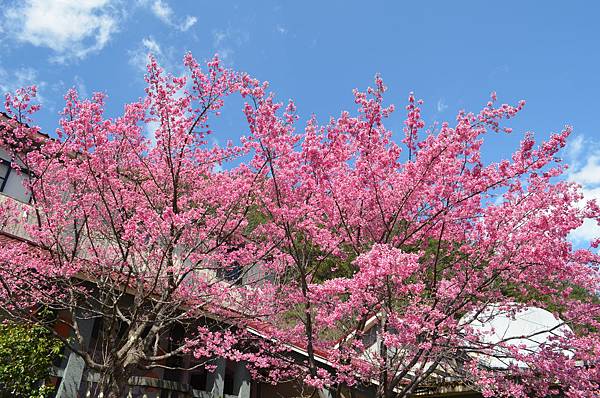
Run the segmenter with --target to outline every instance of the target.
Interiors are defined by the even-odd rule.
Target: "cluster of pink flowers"
[[[200,328],[186,339],[187,348],[200,359],[216,355],[247,363],[254,377],[273,382],[297,377],[318,389],[335,391],[337,386],[373,386],[381,397],[409,396],[424,384],[442,383],[449,376],[485,393],[517,397],[544,396],[558,389],[573,397],[593,396],[599,392],[600,317],[598,255],[587,249],[575,250],[567,235],[589,218],[600,222],[600,207],[595,202],[581,208],[581,188],[560,178],[564,168],[558,156],[572,130],[568,127],[539,144],[528,134],[510,159],[486,165],[480,156],[487,132],[511,132],[502,122],[518,115],[525,103],[496,105],[496,94],[479,114],[460,112],[455,120],[426,131],[421,112],[422,101],[409,94],[403,139],[398,143],[384,124],[395,108],[384,104],[385,85],[379,76],[366,92],[355,90],[356,112],[345,111],[322,126],[313,116],[299,133],[295,103],[278,103],[267,84],[224,68],[216,57],[203,68],[187,53],[184,62],[190,72],[184,77],[167,76],[152,58],[148,66],[146,98],[126,106],[122,117],[110,119],[103,117],[104,95],[81,100],[75,91],[68,92],[57,139],[33,146],[35,129],[24,125],[36,107],[30,104],[36,89],[22,90],[6,99],[7,113],[19,122],[2,132],[0,143],[12,149],[34,176],[29,185],[38,222],[26,227],[31,240],[51,255],[42,256],[4,246],[0,250],[3,306],[30,308],[35,302],[72,309],[74,295],[97,294],[69,281],[77,276],[99,281],[94,288],[111,292],[127,290],[154,304],[139,308],[147,319],[191,319],[210,312],[236,329],[224,332]],[[550,310],[574,331],[527,354],[507,346],[518,365],[502,369],[487,369],[479,359],[498,352],[481,344],[481,336],[464,319],[465,314],[480,313],[490,306],[539,306]],[[248,132],[239,145],[209,146],[210,120],[219,115],[227,96],[235,94],[244,98]],[[218,277],[236,268],[246,284],[226,283]],[[48,282],[34,287],[31,273],[18,274],[30,266],[37,278],[46,277]],[[300,351],[305,358],[291,363],[285,356]],[[146,124],[158,126],[150,137],[143,132]],[[23,301],[15,300],[14,293],[21,292]]]

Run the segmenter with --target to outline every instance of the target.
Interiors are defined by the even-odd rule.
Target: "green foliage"
[[[516,302],[527,302],[532,301],[536,302],[538,306],[558,315],[564,320],[569,321],[565,316],[565,305],[559,301],[565,298],[558,294],[548,294],[545,292],[541,292],[529,285],[518,286],[514,283],[509,283],[502,286],[502,293],[507,296],[514,297]],[[558,285],[548,280],[546,284],[560,292],[571,300],[586,303],[600,304],[600,297],[596,294],[587,290],[580,286],[570,283],[562,283]],[[597,332],[597,326],[586,324],[569,324],[576,334],[586,334],[592,332]],[[568,291],[568,294],[564,293]]]
[[[356,253],[347,245],[342,244],[339,248],[342,252],[342,256],[335,256],[319,251],[315,245],[312,250],[316,258],[315,261],[316,264],[312,282],[318,283],[335,278],[350,278],[356,271],[356,267],[352,264],[356,258]]]
[[[42,383],[47,379],[54,359],[61,353],[62,343],[43,327],[36,325],[24,325],[11,322],[0,323],[0,397],[43,398],[49,396],[53,389],[51,386],[46,386]]]
[[[263,224],[267,222],[268,218],[265,213],[261,211],[259,207],[253,204],[248,210],[246,215],[248,222],[244,232],[248,234],[255,230],[258,226]]]

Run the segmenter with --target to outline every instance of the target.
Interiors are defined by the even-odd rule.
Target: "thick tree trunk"
[[[118,381],[112,383],[105,386],[101,391],[102,397],[105,398],[121,398],[125,397],[128,389],[126,383],[124,385]]]
[[[318,394],[319,398],[334,398],[334,397],[331,392],[328,388],[322,388],[318,390]]]
[[[132,372],[126,370],[125,366],[117,364],[110,367],[101,373],[97,389],[98,396],[102,396],[104,398],[122,398],[126,396],[129,386],[129,379]]]

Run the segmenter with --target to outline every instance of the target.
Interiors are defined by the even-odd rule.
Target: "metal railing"
[[[211,392],[195,389],[188,384],[175,381],[163,380],[155,378],[134,376],[129,379],[129,386],[126,397],[129,398],[238,398],[238,396],[226,394],[222,395],[218,395]],[[99,374],[87,371],[85,375],[80,390],[85,398],[103,398],[102,393],[96,395],[96,386],[99,380]],[[63,370],[55,367],[52,372],[58,377],[62,378],[63,374]]]

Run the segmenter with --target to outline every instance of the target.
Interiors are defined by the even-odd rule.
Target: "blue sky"
[[[459,109],[478,111],[494,89],[502,102],[528,101],[525,110],[513,124],[515,131],[511,136],[490,136],[484,154],[489,161],[509,156],[526,130],[532,130],[540,140],[567,124],[574,125],[575,135],[564,156],[574,165],[568,177],[583,184],[587,198],[600,197],[600,127],[596,121],[600,103],[600,26],[597,22],[600,6],[594,2],[456,1],[405,2],[397,1],[240,1],[112,0],[12,1],[0,0],[0,77],[0,93],[33,83],[39,84],[43,108],[36,120],[46,132],[54,131],[64,92],[74,85],[84,96],[100,90],[109,94],[108,115],[117,115],[124,104],[143,95],[143,67],[146,54],[152,50],[164,66],[178,74],[183,54],[190,49],[200,61],[218,52],[229,66],[270,82],[279,99],[295,98],[300,115],[316,114],[321,121],[353,106],[351,90],[368,86],[376,73],[381,73],[390,90],[386,99],[401,108],[410,90],[425,100],[424,115],[428,122],[452,120]],[[215,137],[220,142],[243,135],[241,110],[235,101],[225,113]],[[590,224],[574,239],[587,238],[600,231]],[[399,111],[388,125],[400,131],[402,116]]]

